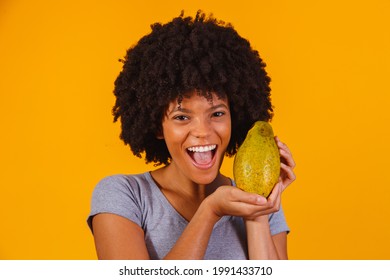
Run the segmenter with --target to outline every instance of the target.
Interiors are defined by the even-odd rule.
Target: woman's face
[[[176,168],[178,172],[178,176],[183,176],[193,182],[199,184],[209,184],[216,178],[223,160],[224,154],[230,140],[231,130],[231,118],[228,101],[225,99],[219,99],[217,95],[213,94],[211,100],[194,93],[188,97],[184,97],[179,105],[177,101],[171,102],[162,123],[163,133],[162,137],[165,141],[172,158],[171,166]]]

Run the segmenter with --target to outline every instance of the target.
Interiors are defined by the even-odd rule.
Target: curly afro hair
[[[171,157],[164,140],[156,138],[162,127],[162,120],[170,102],[176,100],[182,100],[183,96],[194,91],[208,99],[213,92],[220,98],[227,98],[230,106],[232,122],[232,135],[226,151],[226,156],[233,156],[245,138],[248,131],[256,120],[271,121],[273,111],[270,96],[270,79],[265,70],[265,64],[259,56],[258,52],[252,49],[249,42],[238,34],[232,25],[216,19],[211,15],[206,16],[202,11],[198,11],[195,18],[184,16],[183,11],[180,16],[165,24],[156,23],[151,26],[151,33],[141,38],[137,44],[128,50],[123,62],[123,68],[116,80],[114,92],[117,100],[113,108],[114,122],[121,118],[121,133],[120,138],[129,145],[134,155],[140,157],[144,153],[146,163],[154,162],[156,166],[162,164],[169,164]]]

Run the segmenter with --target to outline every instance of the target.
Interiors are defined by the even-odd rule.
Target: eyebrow
[[[175,107],[175,109],[174,109],[170,112],[167,114],[169,115],[176,112],[191,113],[191,110],[189,110],[185,108],[179,107]],[[217,104],[219,105],[215,105],[209,108],[208,111],[213,111],[220,108],[230,109],[224,104]]]

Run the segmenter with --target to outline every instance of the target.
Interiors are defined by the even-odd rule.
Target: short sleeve
[[[279,211],[271,214],[269,216],[269,220],[271,235],[275,235],[282,232],[286,232],[289,233],[290,231],[289,227],[288,227],[282,207],[280,207]]]
[[[94,216],[100,213],[109,213],[118,215],[126,218],[141,226],[141,221],[142,217],[140,204],[137,195],[137,181],[131,181],[128,177],[121,175],[114,175],[102,179],[96,186],[93,192],[91,202],[91,209],[87,221],[88,225],[93,233],[92,220]]]

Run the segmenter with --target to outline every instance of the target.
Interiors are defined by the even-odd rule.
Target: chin
[[[218,177],[219,173],[219,171],[209,170],[207,171],[199,172],[193,176],[193,180],[196,184],[203,185],[208,185],[214,182],[217,177]]]

